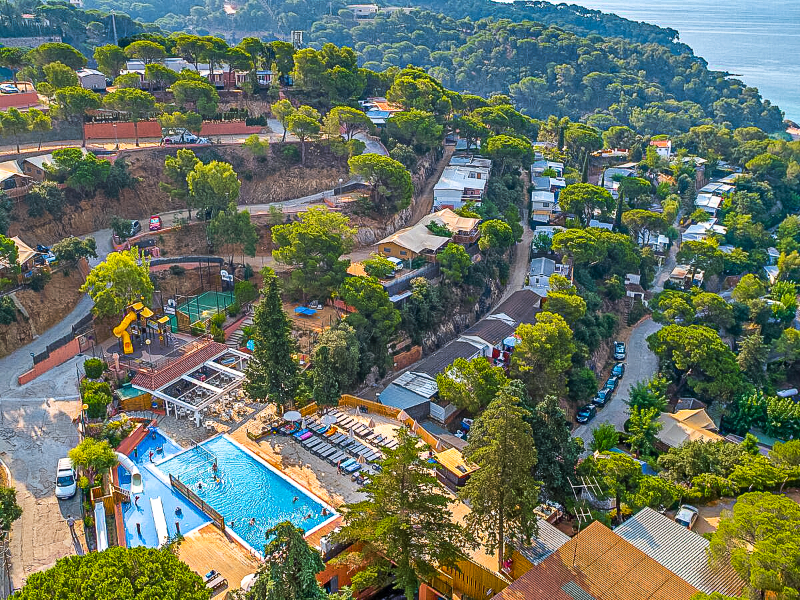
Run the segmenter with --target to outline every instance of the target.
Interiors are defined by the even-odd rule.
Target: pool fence
[[[212,520],[212,521],[221,531],[225,532],[225,521],[222,515],[202,500],[196,493],[191,490],[177,478],[169,473],[169,478],[171,486],[181,493],[191,502]]]

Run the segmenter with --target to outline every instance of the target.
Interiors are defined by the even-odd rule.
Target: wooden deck
[[[212,597],[219,598],[224,598],[227,591],[238,589],[241,581],[246,575],[256,572],[259,566],[258,560],[239,544],[230,540],[217,528],[213,524],[209,524],[191,533],[185,537],[179,548],[179,558],[189,565],[191,569],[202,576],[213,569],[222,574],[228,581],[227,587],[223,586],[216,591]]]

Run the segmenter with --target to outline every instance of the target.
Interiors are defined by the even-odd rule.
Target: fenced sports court
[[[176,306],[176,314],[170,316],[171,323],[173,332],[182,331],[189,331],[191,325],[199,321],[206,322],[217,313],[222,312],[231,304],[235,303],[235,296],[233,291],[207,291],[192,297]]]

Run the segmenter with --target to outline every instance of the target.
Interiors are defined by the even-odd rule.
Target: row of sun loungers
[[[338,411],[331,412],[337,417],[337,427],[350,431],[367,442],[375,445],[393,449],[397,448],[399,444],[394,439],[385,437],[373,431],[371,428],[352,417]]]

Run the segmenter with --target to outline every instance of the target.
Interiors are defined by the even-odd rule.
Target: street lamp
[[[339,184],[339,193],[336,195],[341,195],[342,190],[343,178],[339,178],[338,180]]]
[[[148,337],[145,341],[146,348],[148,353],[148,363],[149,361],[151,368],[152,366],[152,359],[151,354],[149,349],[150,347],[151,341]]]
[[[117,124],[116,122],[112,124],[114,132],[116,145],[116,149],[118,152],[119,148],[119,144],[117,130]]]

